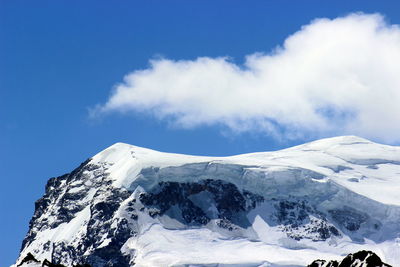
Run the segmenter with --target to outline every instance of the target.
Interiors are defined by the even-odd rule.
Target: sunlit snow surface
[[[386,204],[400,205],[400,199],[399,195],[400,189],[400,147],[377,144],[361,138],[352,136],[343,136],[334,138],[324,139],[280,151],[252,153],[228,157],[210,157],[192,156],[179,154],[165,153],[121,143],[117,143],[96,155],[92,159],[93,163],[105,162],[114,164],[109,169],[110,174],[115,180],[115,186],[128,186],[134,181],[141,170],[148,167],[159,167],[178,166],[198,162],[214,162],[255,166],[261,171],[292,168],[298,167],[318,172],[329,177],[319,182],[331,180],[346,187],[359,194]],[[343,167],[350,169],[339,170]]]
[[[246,215],[252,225],[247,228],[231,232],[219,229],[212,221],[201,227],[188,227],[167,216],[153,218],[144,212],[138,213],[137,226],[138,234],[128,239],[121,249],[123,253],[132,255],[137,266],[200,266],[216,264],[220,266],[306,266],[316,259],[342,259],[344,255],[361,250],[371,250],[380,256],[383,261],[396,266],[400,266],[400,147],[381,145],[355,136],[345,136],[325,139],[279,151],[253,153],[227,157],[204,157],[165,153],[121,143],[117,143],[94,156],[90,163],[105,166],[114,187],[119,188],[127,188],[133,192],[132,198],[163,181],[190,182],[206,179],[205,175],[211,174],[214,167],[219,179],[235,184],[239,188],[265,197],[276,196],[307,196],[315,200],[312,204],[323,210],[328,210],[347,203],[383,224],[381,231],[370,231],[367,225],[360,235],[342,232],[340,237],[333,237],[323,241],[313,241],[309,239],[296,240],[287,236],[277,225],[271,225],[266,215],[271,207],[266,203],[262,203]],[[55,242],[62,241],[72,245],[85,235],[86,224],[90,214],[90,209],[86,208],[81,211],[68,223],[64,223],[53,229],[48,229],[38,233],[36,240],[23,250],[22,255],[30,252],[35,253],[47,241]],[[162,173],[150,179],[141,173],[145,168],[160,168]],[[245,166],[243,173],[237,174],[232,166]],[[207,174],[202,175],[197,166],[208,166]],[[48,258],[49,253],[35,254],[41,259]],[[124,217],[123,208],[115,216]],[[93,198],[94,192],[85,196],[89,199]],[[197,174],[191,176],[191,167]],[[105,247],[109,241],[105,238],[103,243]],[[179,166],[190,166],[185,169]]]

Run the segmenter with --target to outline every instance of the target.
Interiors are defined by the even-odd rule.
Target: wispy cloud
[[[286,39],[283,45],[268,53],[256,53],[247,56],[244,64],[239,66],[224,57],[215,58],[203,57],[192,60],[151,59],[149,69],[135,71],[125,76],[123,82],[115,86],[108,101],[94,110],[97,115],[113,111],[126,112],[141,112],[153,114],[158,119],[167,119],[180,127],[194,127],[204,125],[222,124],[235,131],[262,131],[280,138],[293,139],[309,135],[320,136],[331,134],[355,134],[388,142],[400,141],[400,26],[387,24],[380,14],[351,14],[337,19],[316,19]]]

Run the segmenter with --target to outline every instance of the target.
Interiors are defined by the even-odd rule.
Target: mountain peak
[[[368,144],[372,144],[374,143],[364,138],[352,135],[348,135],[346,136],[341,136],[325,138],[313,141],[299,146],[308,146],[318,148],[328,148],[332,146],[351,145],[358,145],[362,144],[363,145]]]
[[[115,162],[124,158],[130,155],[137,154],[144,155],[154,153],[159,153],[157,151],[132,145],[126,143],[118,142],[108,147],[94,156],[92,157],[92,161],[95,162]]]
[[[161,266],[190,265],[205,266],[218,263],[241,266],[267,265],[290,266],[305,266],[316,259],[339,260],[342,255],[362,250],[378,252],[388,264],[395,265],[397,244],[400,233],[400,202],[398,195],[400,188],[400,148],[376,144],[355,135],[323,139],[289,149],[272,152],[264,152],[225,157],[208,157],[166,153],[122,143],[117,143],[100,152],[68,174],[48,180],[45,195],[35,203],[35,212],[30,223],[30,229],[23,243],[19,261],[23,261],[30,253],[40,262],[49,261],[67,266],[89,264],[93,267],[114,266]]]

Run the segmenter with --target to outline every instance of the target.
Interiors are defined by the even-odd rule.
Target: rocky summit
[[[121,143],[115,144],[87,160],[70,173],[49,180],[42,198],[36,201],[34,214],[29,224],[29,230],[22,244],[20,255],[14,266],[90,266],[94,267],[113,266],[289,266],[360,266],[400,266],[400,152],[400,147],[381,145],[353,135],[324,139],[280,151],[252,153],[227,157],[207,157],[165,153]]]
[[[393,267],[385,263],[377,255],[371,251],[367,251],[363,250],[355,253],[347,255],[341,262],[334,260],[329,261],[323,260],[316,260],[311,264],[307,267],[354,267],[358,266],[363,267]]]

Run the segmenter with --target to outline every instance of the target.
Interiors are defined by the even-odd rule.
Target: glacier
[[[48,260],[69,266],[87,263],[95,266],[306,266],[317,259],[340,260],[347,254],[362,250],[374,251],[385,263],[400,267],[400,147],[378,144],[356,136],[342,136],[320,140],[278,151],[252,153],[226,157],[204,157],[160,152],[123,143],[116,143],[87,160],[73,172],[49,180],[43,197],[35,203],[35,212],[30,222],[30,227],[14,267],[30,252],[39,261]]]

